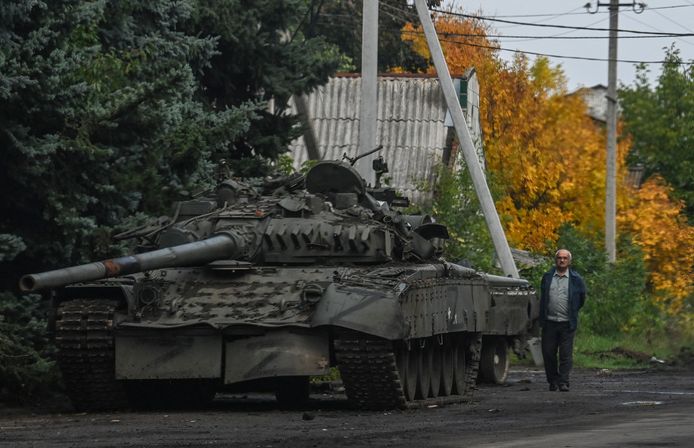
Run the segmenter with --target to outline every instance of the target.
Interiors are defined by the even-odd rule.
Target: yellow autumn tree
[[[552,67],[547,59],[540,57],[531,62],[525,56],[516,56],[510,64],[499,59],[496,44],[488,38],[490,30],[477,20],[441,15],[434,19],[450,71],[459,74],[471,67],[476,68],[480,84],[482,125],[487,168],[502,192],[496,203],[510,243],[515,247],[543,252],[548,244],[556,242],[558,229],[569,222],[586,235],[600,242],[603,231],[606,165],[605,127],[589,117],[582,96],[568,92],[561,67]],[[626,139],[618,143],[618,205],[620,232],[630,233],[643,251],[656,299],[670,315],[683,310],[694,291],[692,267],[694,263],[694,230],[681,215],[682,205],[669,199],[669,189],[659,177],[649,180],[640,190],[632,190],[625,184],[626,168],[625,161],[631,142]],[[430,56],[422,31],[409,25],[403,31],[402,39],[412,41],[414,48],[424,56]]]
[[[495,53],[498,46],[487,38],[489,28],[484,22],[474,19],[460,20],[454,17],[444,16],[436,16],[436,29],[451,73],[461,74],[470,67],[474,67],[478,70],[487,65],[496,63]],[[402,30],[402,39],[411,43],[414,50],[425,58],[430,58],[430,53],[421,26],[416,27],[408,22]],[[427,72],[435,73],[434,67],[430,67]]]
[[[584,102],[579,95],[568,95],[565,78],[561,68],[551,66],[546,58],[537,58],[532,64],[525,56],[518,56],[510,63],[502,62],[497,55],[498,46],[487,37],[489,29],[476,20],[444,15],[436,17],[436,27],[451,72],[460,73],[470,67],[475,67],[480,82],[481,102],[481,117],[487,168],[502,189],[503,196],[497,200],[497,208],[502,216],[509,241],[516,247],[543,252],[548,242],[556,241],[558,228],[565,223],[573,223],[587,235],[601,231],[604,213],[605,157],[604,132],[587,116]],[[425,38],[410,25],[403,30],[403,39],[413,41],[413,47],[423,55],[428,56]],[[622,143],[618,159],[623,162],[628,147]]]
[[[622,211],[618,218],[620,229],[631,233],[636,243],[642,248],[647,266],[650,273],[650,281],[657,301],[665,311],[674,315],[680,313],[685,307],[686,299],[694,294],[694,232],[694,228],[688,225],[682,213],[684,206],[682,202],[671,199],[671,189],[660,176],[652,176],[622,204]]]
[[[509,240],[518,247],[540,251],[557,238],[557,230],[563,224],[571,222],[586,234],[598,232],[602,225],[605,170],[605,149],[603,132],[586,114],[585,104],[579,96],[568,95],[564,76],[560,69],[551,67],[545,58],[539,58],[531,65],[525,57],[518,56],[512,64],[497,74],[490,74],[482,98],[483,119],[482,123],[488,167],[504,188],[504,195],[496,204],[505,218]],[[622,144],[620,160],[626,156],[626,148]]]

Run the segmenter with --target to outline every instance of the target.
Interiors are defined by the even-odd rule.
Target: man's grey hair
[[[555,259],[558,256],[559,252],[564,251],[568,253],[569,261],[572,261],[572,256],[571,252],[567,249],[558,249],[555,253]]]

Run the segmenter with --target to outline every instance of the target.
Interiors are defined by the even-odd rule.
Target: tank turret
[[[352,167],[343,162],[328,161],[319,163],[310,170],[305,178],[306,192],[287,192],[286,186],[296,182],[293,178],[280,185],[275,179],[267,183],[283,193],[263,196],[249,186],[237,181],[224,181],[216,191],[216,196],[178,203],[173,217],[157,228],[147,228],[146,234],[132,232],[136,236],[145,237],[141,243],[146,247],[147,241],[154,240],[156,249],[150,251],[41,273],[25,275],[20,281],[20,290],[27,292],[165,268],[200,266],[218,260],[260,261],[271,264],[284,263],[299,264],[321,262],[329,264],[346,263],[381,263],[399,259],[429,259],[439,254],[435,241],[449,237],[444,226],[433,224],[430,217],[403,215],[390,209],[387,203],[380,202],[368,193],[363,180]]]

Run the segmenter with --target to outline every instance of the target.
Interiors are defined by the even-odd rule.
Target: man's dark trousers
[[[560,385],[561,384],[569,385],[569,376],[572,366],[572,358],[575,329],[571,331],[569,322],[558,322],[547,320],[543,328],[542,335],[542,352],[547,379],[550,384]],[[557,358],[557,352],[559,352],[559,362]]]

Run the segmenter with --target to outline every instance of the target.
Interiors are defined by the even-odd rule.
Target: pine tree
[[[177,24],[189,17],[193,2],[178,2],[176,7],[165,1],[139,2],[118,2],[67,0],[44,3],[13,0],[0,5],[0,49],[0,145],[3,149],[0,188],[4,197],[0,211],[0,232],[15,247],[26,245],[12,270],[18,271],[31,264],[31,269],[79,262],[106,251],[108,231],[136,213],[157,213],[173,198],[205,181],[211,158],[246,129],[252,108],[246,105],[210,110],[198,99],[195,73],[205,67],[216,50],[214,38],[192,36],[176,30]]]
[[[645,66],[638,67],[636,83],[632,86],[624,87],[620,93],[620,104],[625,125],[625,133],[633,137],[633,150],[629,160],[633,163],[642,163],[645,168],[645,177],[658,174],[670,184],[676,197],[684,201],[686,205],[685,211],[688,217],[690,224],[694,224],[694,157],[694,143],[691,138],[694,133],[694,66],[685,64],[677,49],[671,48],[666,51],[664,59],[665,63],[655,86],[651,86],[648,77],[648,72]]]
[[[199,75],[205,100],[213,108],[235,107],[250,101],[262,105],[248,131],[226,146],[229,157],[235,159],[262,157],[275,159],[286,150],[289,142],[302,134],[297,117],[288,113],[288,101],[292,95],[310,91],[328,80],[338,67],[339,55],[337,48],[329,44],[322,37],[307,36],[299,29],[308,9],[306,0],[198,0],[190,17],[182,26],[192,35],[199,35],[217,42],[216,53]],[[261,169],[263,164],[254,164],[254,169]],[[240,165],[236,163],[237,173]],[[251,172],[241,174],[260,174]]]

